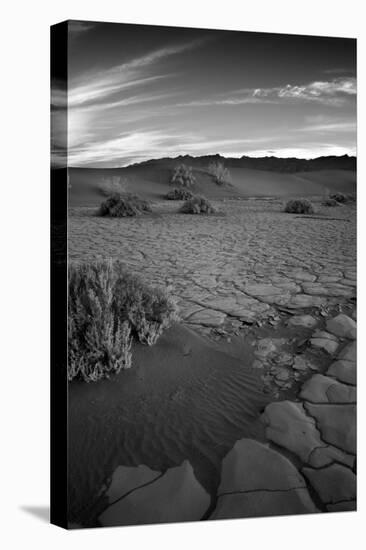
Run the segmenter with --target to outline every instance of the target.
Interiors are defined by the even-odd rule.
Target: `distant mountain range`
[[[355,171],[357,166],[357,161],[356,157],[347,155],[341,156],[324,156],[312,159],[290,158],[281,158],[273,156],[263,157],[258,158],[243,156],[239,158],[225,157],[219,154],[195,157],[190,155],[183,155],[173,158],[169,157],[157,159],[153,159],[139,163],[133,164],[129,166],[157,166],[155,165],[174,166],[181,163],[186,164],[195,168],[207,168],[208,164],[214,161],[219,161],[229,168],[243,168],[261,170],[285,173],[290,173],[311,171],[340,169],[341,170],[351,170]]]

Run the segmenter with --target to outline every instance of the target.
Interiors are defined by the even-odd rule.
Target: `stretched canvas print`
[[[51,371],[52,429],[51,521],[67,529],[337,512],[356,510],[356,39],[75,21],[66,21],[51,28],[51,85],[52,367]]]

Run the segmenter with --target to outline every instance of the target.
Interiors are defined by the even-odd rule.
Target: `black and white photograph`
[[[75,529],[346,512],[356,511],[356,333],[357,327],[356,220],[356,135],[357,131],[356,38],[351,38],[70,20],[51,27],[51,194],[53,188],[52,233],[54,350],[52,368],[55,415],[65,412],[63,419],[67,448],[64,465],[67,499],[64,506],[65,527]],[[54,435],[54,450],[63,436],[57,429]],[[63,482],[54,462],[53,478]],[[57,301],[65,299],[62,314]]]

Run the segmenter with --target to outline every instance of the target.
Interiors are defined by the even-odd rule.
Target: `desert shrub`
[[[129,324],[118,312],[115,306],[114,287],[115,282],[112,273],[112,268],[108,264],[92,264],[76,265],[69,265],[68,327],[68,379],[80,378],[87,382],[101,379],[131,366],[131,330]]]
[[[312,203],[309,201],[305,199],[296,199],[294,200],[290,200],[286,203],[285,208],[285,212],[289,213],[306,214],[310,214],[314,213],[314,209]]]
[[[181,164],[175,168],[171,177],[170,182],[171,185],[175,185],[179,187],[183,187],[190,188],[195,184],[196,180],[193,174],[192,168],[183,164]]]
[[[349,194],[338,193],[334,193],[329,195],[329,198],[338,202],[342,204],[356,200],[355,199],[355,197]]]
[[[329,199],[335,200],[336,202],[341,203],[345,203],[347,200],[347,198],[345,194],[341,193],[334,193],[329,195]]]
[[[106,378],[112,374],[131,367],[132,362],[131,347],[133,336],[142,343],[150,345],[154,344],[164,329],[177,319],[177,307],[173,299],[168,295],[167,291],[147,285],[137,276],[126,271],[122,263],[109,261],[69,265],[68,326],[68,380],[78,378],[88,382]]]
[[[323,205],[329,207],[335,207],[339,205],[339,204],[335,199],[329,198],[324,200]]]
[[[193,197],[193,193],[189,190],[184,188],[175,188],[167,193],[165,197],[166,199],[171,200],[187,200]]]
[[[202,213],[207,214],[215,213],[216,211],[209,201],[205,197],[196,195],[184,203],[180,211],[183,213],[198,214]]]
[[[128,183],[127,179],[120,176],[112,176],[108,178],[104,176],[98,185],[98,189],[101,195],[108,197],[117,193],[122,194],[127,192]]]
[[[99,211],[99,215],[103,216],[118,217],[136,216],[144,212],[151,212],[152,210],[149,202],[142,199],[136,195],[115,193],[106,199],[101,205]]]
[[[210,163],[208,167],[208,171],[213,177],[217,185],[222,185],[231,183],[231,178],[229,170],[220,162],[218,161],[213,161],[215,162]]]

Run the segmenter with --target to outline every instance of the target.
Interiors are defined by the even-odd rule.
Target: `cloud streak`
[[[157,49],[145,55],[137,57],[128,61],[114,66],[104,71],[88,72],[70,82],[70,87],[68,97],[69,106],[73,107],[98,100],[103,99],[134,86],[143,86],[154,81],[174,75],[175,74],[168,74],[160,75],[150,74],[156,64],[170,57],[195,48],[206,42],[205,38],[184,43]]]
[[[233,147],[238,149],[234,156],[241,156],[242,148],[254,143],[262,143],[268,140],[264,137],[253,139],[207,139],[204,135],[185,133],[169,133],[157,130],[146,130],[122,134],[110,140],[91,142],[79,147],[74,147],[69,153],[69,166],[76,166],[87,165],[91,163],[116,163],[116,166],[125,165],[132,162],[139,162],[164,155],[179,156],[183,151],[188,154],[209,154],[215,150],[224,151],[232,153]]]
[[[144,105],[162,105],[177,95],[178,91],[165,91],[161,84],[158,91],[154,91],[158,82],[172,80],[178,73],[164,72],[163,62],[169,58],[183,53],[198,47],[208,41],[207,37],[165,46],[102,70],[86,71],[71,78],[68,84],[68,91],[66,96],[65,87],[56,83],[52,86],[52,93],[51,102],[54,108],[61,109],[68,109],[68,129],[69,155],[71,159],[75,158],[84,164],[84,157],[99,163],[101,157],[99,149],[90,144],[90,138],[95,138],[99,128],[104,127],[113,128],[115,134],[119,135],[118,128],[131,118],[130,112],[131,106]],[[91,29],[92,25],[74,22],[72,24],[73,33],[83,33]],[[105,149],[107,159],[111,158],[109,151],[113,141],[107,139]],[[79,146],[84,142],[85,146],[83,150],[73,151],[74,147]],[[128,143],[123,139],[120,143],[122,147]],[[151,113],[155,112],[158,108],[151,107]],[[85,151],[90,146],[90,155]],[[135,112],[135,118],[141,118]],[[144,144],[142,140],[140,147]]]
[[[341,106],[352,98],[356,96],[356,79],[352,77],[347,78],[337,78],[330,81],[317,81],[311,82],[305,85],[294,85],[288,84],[280,87],[260,88],[247,88],[227,93],[224,97],[220,96],[215,98],[192,101],[178,104],[179,107],[224,106],[233,106],[245,104],[282,104],[298,102],[312,102],[332,106]]]
[[[66,95],[65,83],[52,83],[53,129],[52,145],[56,156],[61,154],[66,108],[67,114],[68,163],[73,166],[121,166],[151,158],[189,154],[197,155],[219,153],[229,156],[255,155],[259,151],[264,154],[312,156],[317,156],[316,151],[353,150],[355,143],[355,115],[356,81],[350,55],[343,55],[342,48],[351,51],[353,47],[343,44],[331,51],[309,37],[310,47],[302,48],[295,63],[289,47],[281,47],[270,55],[258,53],[253,35],[194,30],[110,25],[70,21],[71,52],[69,57],[68,88]],[[272,38],[259,37],[262,52],[271,50]],[[339,72],[331,67],[349,67],[349,72]],[[297,44],[297,38],[284,37],[285,42]]]
[[[298,131],[305,132],[337,132],[335,133],[342,132],[356,132],[357,126],[355,121],[348,122],[339,122],[320,124],[309,125],[302,128],[298,129]]]

